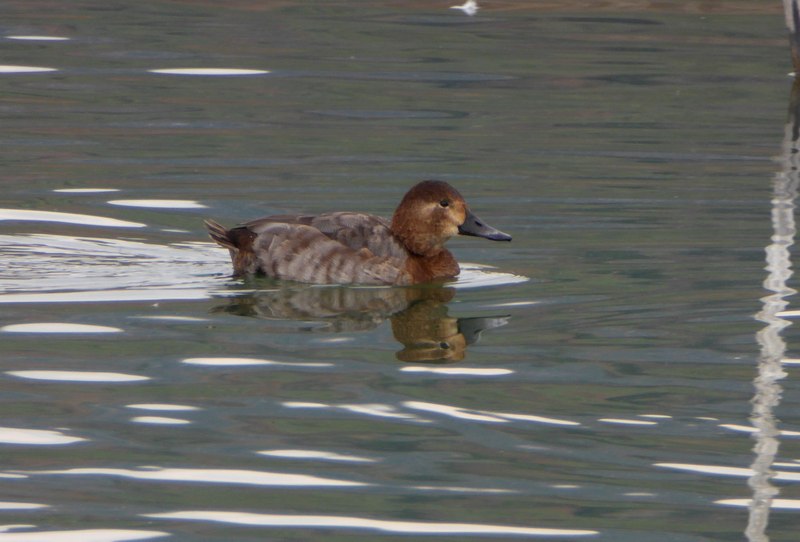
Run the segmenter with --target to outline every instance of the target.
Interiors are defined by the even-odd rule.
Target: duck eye
[[[447,200],[443,200],[439,203],[441,207],[448,207],[449,205],[449,201]]]

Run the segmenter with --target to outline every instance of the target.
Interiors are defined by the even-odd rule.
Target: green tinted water
[[[413,3],[137,3],[117,6],[89,1],[67,7],[12,1],[0,28],[3,64],[56,68],[53,72],[0,74],[4,189],[0,202],[0,427],[3,540],[123,540],[169,535],[175,540],[367,540],[533,537],[612,541],[720,541],[750,539],[795,541],[800,465],[798,402],[789,318],[786,247],[791,241],[791,175],[782,177],[789,66],[780,8],[737,2],[728,10],[702,11],[702,3],[680,3],[675,10],[555,11],[535,2],[489,3],[473,18],[443,6]],[[424,178],[446,179],[460,190],[483,219],[515,236],[511,245],[461,238],[450,243],[467,270],[455,284],[409,296],[390,289],[324,288],[231,280],[227,255],[205,239],[202,217],[228,224],[273,213],[361,210],[389,216],[407,187]],[[180,76],[148,72],[168,68],[239,68],[271,71],[247,76]],[[773,297],[764,301],[765,249],[770,243]],[[748,508],[749,499],[773,494],[773,506]],[[20,35],[64,36],[66,41],[10,39]],[[768,362],[785,358],[785,378]]]

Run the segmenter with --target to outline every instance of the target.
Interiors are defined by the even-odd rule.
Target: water
[[[790,82],[780,5],[744,2],[586,8],[569,3],[491,2],[473,17],[426,2],[110,3],[88,0],[67,5],[9,2],[0,26],[3,194],[0,200],[0,478],[0,541],[227,540],[559,539],[609,541],[795,541],[800,503],[800,430],[791,270],[793,176],[783,141]],[[229,224],[273,213],[361,210],[388,216],[408,186],[427,177],[452,182],[486,221],[515,236],[510,244],[458,238],[451,243],[466,272],[445,289],[342,288],[232,280],[226,253],[205,239],[203,217]],[[155,70],[212,69],[252,72],[161,73]]]

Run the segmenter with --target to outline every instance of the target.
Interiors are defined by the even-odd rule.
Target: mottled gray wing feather
[[[355,250],[368,249],[373,255],[404,259],[407,254],[404,248],[391,232],[388,221],[381,217],[362,213],[348,212],[334,212],[314,216],[310,215],[279,215],[262,218],[243,224],[257,235],[264,229],[275,223],[306,225],[316,229],[329,238]]]
[[[368,247],[355,248],[325,235],[320,229],[300,223],[271,222],[261,219],[254,228],[248,225],[257,235],[253,245],[258,270],[271,277],[313,283],[407,284],[409,280],[404,270],[405,259],[375,254]]]

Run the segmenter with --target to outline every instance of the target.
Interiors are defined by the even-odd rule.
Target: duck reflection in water
[[[463,360],[468,346],[478,341],[482,331],[506,325],[509,316],[458,318],[449,316],[447,303],[454,298],[456,289],[438,286],[404,288],[328,286],[301,286],[297,288],[285,287],[275,290],[261,290],[238,296],[214,310],[243,316],[282,320],[309,321],[322,324],[303,327],[308,332],[351,332],[372,330],[389,318],[394,337],[404,348],[395,354],[398,360],[406,362],[449,363]]]

